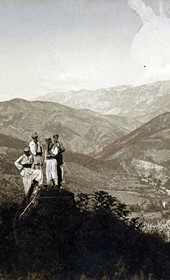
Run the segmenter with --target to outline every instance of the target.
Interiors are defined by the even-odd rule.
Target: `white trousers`
[[[33,181],[34,180],[38,181],[39,186],[42,180],[42,174],[41,176],[42,171],[40,170],[35,170],[30,168],[26,168],[22,170],[20,174],[23,176],[23,180],[24,190],[25,196],[27,196],[30,188]]]
[[[55,185],[59,184],[58,183],[57,168],[57,163],[56,159],[46,159],[46,174],[47,184],[51,184],[50,183],[53,178]]]
[[[64,173],[64,169],[63,165],[60,166],[61,170],[61,175],[63,181]]]
[[[39,185],[42,185],[43,183],[43,173],[42,166],[40,165],[36,165],[34,166],[36,170],[39,170],[40,174]]]

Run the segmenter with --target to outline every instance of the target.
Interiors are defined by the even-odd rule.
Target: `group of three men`
[[[30,196],[32,192],[35,185],[40,186],[43,184],[43,153],[45,154],[46,171],[46,175],[47,185],[55,186],[61,187],[63,176],[63,158],[62,154],[65,150],[63,144],[58,140],[59,138],[58,134],[53,135],[53,139],[49,136],[45,137],[45,145],[44,149],[40,144],[38,140],[38,135],[35,131],[32,135],[32,140],[29,144],[24,150],[24,154],[19,157],[14,163],[17,168],[22,171],[20,173],[23,178],[24,192],[26,197]]]

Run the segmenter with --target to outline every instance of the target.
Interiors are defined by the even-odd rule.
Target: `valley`
[[[131,207],[138,207],[146,212],[155,206],[155,209],[160,210],[162,206],[162,202],[166,200],[166,208],[170,203],[168,190],[170,189],[170,170],[169,166],[170,158],[170,131],[169,127],[170,119],[170,112],[163,113],[144,123],[139,122],[140,117],[136,116],[133,121],[124,110],[124,114],[110,115],[99,112],[83,109],[72,108],[58,103],[46,101],[29,101],[21,99],[14,99],[4,102],[0,102],[1,113],[0,132],[0,155],[2,164],[0,169],[1,175],[1,185],[3,181],[15,185],[15,193],[19,191],[17,184],[21,185],[20,190],[22,189],[22,183],[18,172],[13,164],[15,160],[22,152],[23,147],[31,140],[31,132],[38,131],[40,141],[44,146],[44,137],[57,132],[66,148],[64,155],[64,168],[65,186],[75,193],[83,192],[88,193],[99,190],[106,191]],[[162,88],[167,90],[170,83],[166,82]],[[153,102],[157,102],[158,95],[155,93],[155,99],[151,98]],[[121,92],[129,90],[131,88],[122,88]],[[45,162],[43,168],[45,178]],[[142,120],[145,114],[141,113]],[[118,96],[121,91],[117,91]],[[147,116],[147,106],[145,112]],[[157,88],[158,84],[153,85]]]

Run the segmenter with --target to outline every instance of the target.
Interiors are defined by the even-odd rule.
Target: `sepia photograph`
[[[170,275],[170,0],[0,0],[0,280],[170,280]]]

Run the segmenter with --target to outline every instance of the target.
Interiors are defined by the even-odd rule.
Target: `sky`
[[[6,100],[18,97],[31,100],[37,96],[53,92],[86,89],[92,90],[130,84],[135,85],[170,79],[170,0],[72,0],[0,0],[0,101]]]

